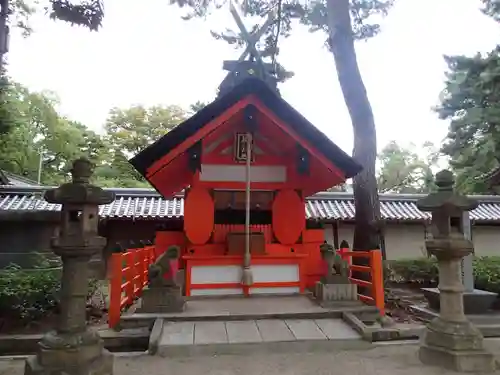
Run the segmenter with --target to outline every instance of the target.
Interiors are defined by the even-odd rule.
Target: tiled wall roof
[[[184,200],[181,195],[166,201],[152,189],[122,189],[108,189],[116,192],[116,199],[112,204],[100,206],[100,216],[110,218],[178,218],[183,216],[184,210]],[[320,193],[307,199],[305,214],[307,219],[320,220],[353,220],[355,210],[351,193],[328,192],[329,193]],[[0,211],[7,211],[11,210],[20,211],[32,210],[51,211],[58,211],[61,206],[47,203],[42,197],[43,190],[48,188],[1,187],[0,192]],[[381,194],[380,198],[382,219],[386,220],[421,221],[430,218],[430,214],[422,212],[416,207],[416,201],[424,195],[407,195]],[[474,221],[489,222],[500,222],[500,196],[474,196],[479,202],[479,206],[471,212],[471,217]]]

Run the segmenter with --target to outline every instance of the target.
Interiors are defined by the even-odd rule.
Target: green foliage
[[[96,31],[101,27],[104,14],[104,8],[101,0],[82,0],[78,1],[58,0],[50,0],[51,5],[50,16],[51,19],[59,20],[70,23],[72,25],[76,25],[86,27],[92,31]]]
[[[428,154],[424,157],[419,156],[415,150],[415,146],[412,144],[408,147],[402,147],[394,141],[390,141],[382,150],[378,156],[378,160],[380,167],[377,179],[379,192],[408,193],[425,193],[430,192],[433,188],[433,182],[434,178],[432,169],[436,166],[438,159],[438,153],[433,144],[429,142],[425,143],[421,148]]]
[[[386,271],[386,281],[398,283],[422,286],[437,286],[439,279],[437,263],[436,258],[421,258],[390,261],[386,262],[385,273]],[[500,293],[500,257],[496,256],[485,256],[483,257],[475,257],[473,261],[473,268],[475,287],[483,290]]]
[[[482,177],[500,164],[500,60],[500,46],[496,46],[491,52],[484,54],[479,53],[474,56],[445,56],[445,60],[448,65],[445,87],[441,96],[441,103],[436,109],[439,117],[450,121],[448,135],[442,148],[443,154],[450,156],[450,164],[457,176],[457,188],[464,193],[489,193],[487,185]],[[484,13],[496,21],[500,21],[500,3],[495,0],[481,0]]]
[[[58,299],[60,288],[61,269],[52,265],[45,259],[40,257],[39,263],[35,265],[35,269],[22,269],[18,266],[14,264],[5,269],[0,271],[0,311],[2,311],[2,317],[29,322],[30,321],[40,319],[48,313],[53,312],[58,304]]]
[[[12,115],[13,109],[11,97],[12,90],[9,81],[7,77],[4,73],[4,69],[0,68],[0,135],[8,133],[12,129],[14,118]]]
[[[200,102],[202,101],[198,101],[193,104],[190,105],[189,110],[192,115],[196,113],[202,109],[210,103]]]
[[[112,109],[105,125],[105,133],[101,135],[89,129],[83,124],[68,119],[58,114],[56,108],[58,101],[54,94],[47,92],[33,92],[19,84],[11,83],[6,92],[5,106],[0,106],[0,122],[4,113],[8,116],[4,120],[6,130],[0,136],[0,169],[26,177],[36,181],[38,177],[40,154],[42,154],[42,166],[41,183],[47,185],[59,185],[69,178],[68,171],[72,161],[81,156],[87,156],[95,165],[94,183],[105,187],[148,187],[149,185],[133,168],[128,162],[129,158],[158,139],[188,116],[183,110],[175,106],[157,106],[149,108],[136,106],[126,109]],[[7,108],[5,113],[1,108]]]
[[[438,283],[438,269],[436,260],[433,258],[421,257],[423,258],[396,260],[398,261],[386,261],[386,280],[398,283],[418,284],[419,285],[433,285]]]
[[[50,258],[44,255],[34,253],[34,261],[32,269],[24,269],[15,264],[11,264],[8,268],[0,270],[0,308],[2,318],[7,318],[14,321],[28,323],[43,318],[49,314],[54,313],[59,305],[61,289],[62,264],[59,258]],[[90,279],[88,286],[88,299],[94,294],[98,286],[98,280]]]
[[[442,148],[443,153],[450,157],[450,163],[457,176],[457,187],[464,193],[487,193],[487,187],[480,177],[499,165],[500,151],[500,61],[499,57],[500,47],[498,47],[485,56],[478,54],[474,57],[458,56],[449,56],[445,57],[449,70],[447,74],[446,86],[441,97],[441,104],[436,110],[441,119],[450,120],[449,131],[445,142]]]
[[[115,186],[134,187],[144,187],[149,186],[128,161],[128,159],[150,145],[187,118],[187,113],[177,106],[156,106],[149,108],[141,106],[134,106],[127,109],[121,109],[115,108],[111,110],[105,126],[106,134],[104,138],[109,149],[110,162],[102,165],[96,170],[96,176],[109,181],[114,181]]]
[[[9,9],[8,24],[21,30],[24,37],[28,36],[32,33],[32,29],[29,24],[29,20],[31,15],[35,14],[37,1],[33,0],[9,0]]]
[[[312,0],[301,2],[290,0],[245,0],[244,5],[245,16],[251,17],[264,18],[272,11],[276,13],[276,21],[271,24],[264,33],[261,42],[257,44],[257,48],[263,58],[271,61],[275,65],[277,80],[281,83],[294,75],[288,71],[275,60],[279,54],[279,37],[287,38],[291,35],[293,24],[299,23],[306,26],[311,32],[322,31],[328,35],[328,25],[326,1],[322,0]],[[344,0],[349,1],[353,35],[355,39],[365,40],[374,36],[380,32],[380,25],[375,21],[377,16],[386,14],[393,4],[395,0]],[[183,19],[202,18],[221,8],[227,4],[227,0],[194,0],[190,1],[182,0],[171,0],[171,3],[188,10]],[[212,35],[218,40],[222,40],[239,48],[245,45],[243,34],[227,28],[224,32],[213,31]],[[252,34],[257,31],[260,25],[256,24],[248,31]],[[325,38],[325,45],[329,48],[328,38]]]
[[[475,259],[474,264],[474,268],[475,288],[481,289],[497,293],[500,293],[500,257],[480,257]]]

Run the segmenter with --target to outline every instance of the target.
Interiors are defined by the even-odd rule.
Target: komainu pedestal
[[[149,267],[149,285],[143,290],[142,299],[142,303],[140,311],[144,313],[165,313],[180,312],[184,311],[186,303],[182,293],[182,287],[178,285],[178,281],[171,267],[171,261],[180,257],[180,250],[177,246],[172,246],[164,253],[158,257],[154,264]]]
[[[324,243],[320,248],[323,259],[327,267],[326,273],[319,282],[316,283],[314,292],[314,296],[321,306],[327,306],[333,304],[337,304],[341,302],[355,303],[359,302],[357,292],[357,285],[353,284],[349,281],[349,267],[347,262],[338,255],[332,245]]]
[[[437,192],[433,193],[417,202],[418,209],[432,213],[432,237],[425,242],[428,253],[436,257],[438,262],[439,276],[440,315],[428,324],[422,337],[419,352],[419,358],[424,364],[436,365],[459,372],[495,372],[495,360],[493,354],[484,349],[482,333],[466,318],[464,313],[463,294],[464,289],[460,274],[462,258],[473,252],[473,243],[464,237],[464,234],[451,225],[452,219],[459,220],[463,211],[469,211],[477,207],[477,202],[453,192],[454,179],[450,171],[441,171],[436,176]]]
[[[56,189],[48,190],[45,194],[45,200],[50,203],[61,204],[61,225],[59,235],[53,238],[51,244],[55,254],[61,257],[63,265],[62,270],[60,312],[57,329],[44,335],[38,346],[37,354],[27,359],[25,365],[25,375],[113,375],[113,356],[104,348],[103,341],[97,332],[87,327],[86,316],[86,307],[89,277],[89,262],[92,256],[102,251],[106,243],[106,239],[98,235],[98,205],[112,203],[115,195],[90,184],[89,179],[92,173],[92,166],[87,159],[79,159],[74,162],[71,172],[73,178],[72,182],[63,185]]]

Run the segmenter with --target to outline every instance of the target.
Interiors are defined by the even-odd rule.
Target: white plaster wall
[[[428,256],[425,247],[425,228],[423,224],[387,224],[384,231],[385,241],[386,256],[388,260],[392,260],[423,257]]]
[[[500,256],[500,226],[488,226],[474,225],[472,228],[472,236],[475,248],[475,254],[479,256]]]
[[[419,224],[387,223],[385,227],[385,244],[387,259],[392,260],[427,256],[425,248],[425,230],[423,224]],[[500,226],[473,225],[472,229],[472,233],[475,250],[475,254],[479,256],[500,256]],[[344,239],[348,241],[352,247],[354,230],[354,225],[350,223],[343,223],[338,223],[339,243]],[[332,226],[330,223],[325,226],[325,240],[332,245],[334,244]]]
[[[339,224],[338,222],[339,245],[343,241],[341,240],[346,240],[349,244],[349,245],[352,249],[354,230],[354,224],[350,223],[344,223],[340,222]]]

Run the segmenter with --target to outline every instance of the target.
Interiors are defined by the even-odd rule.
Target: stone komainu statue
[[[333,269],[335,270],[335,274],[340,276],[344,279],[348,279],[349,275],[349,263],[345,260],[338,254],[335,254],[334,261]]]
[[[148,274],[149,284],[154,287],[163,286],[176,286],[176,275],[173,274],[171,266],[171,261],[179,258],[180,254],[180,248],[177,246],[170,246],[164,253],[159,256],[153,264],[149,266]],[[164,277],[167,273],[168,277]]]

